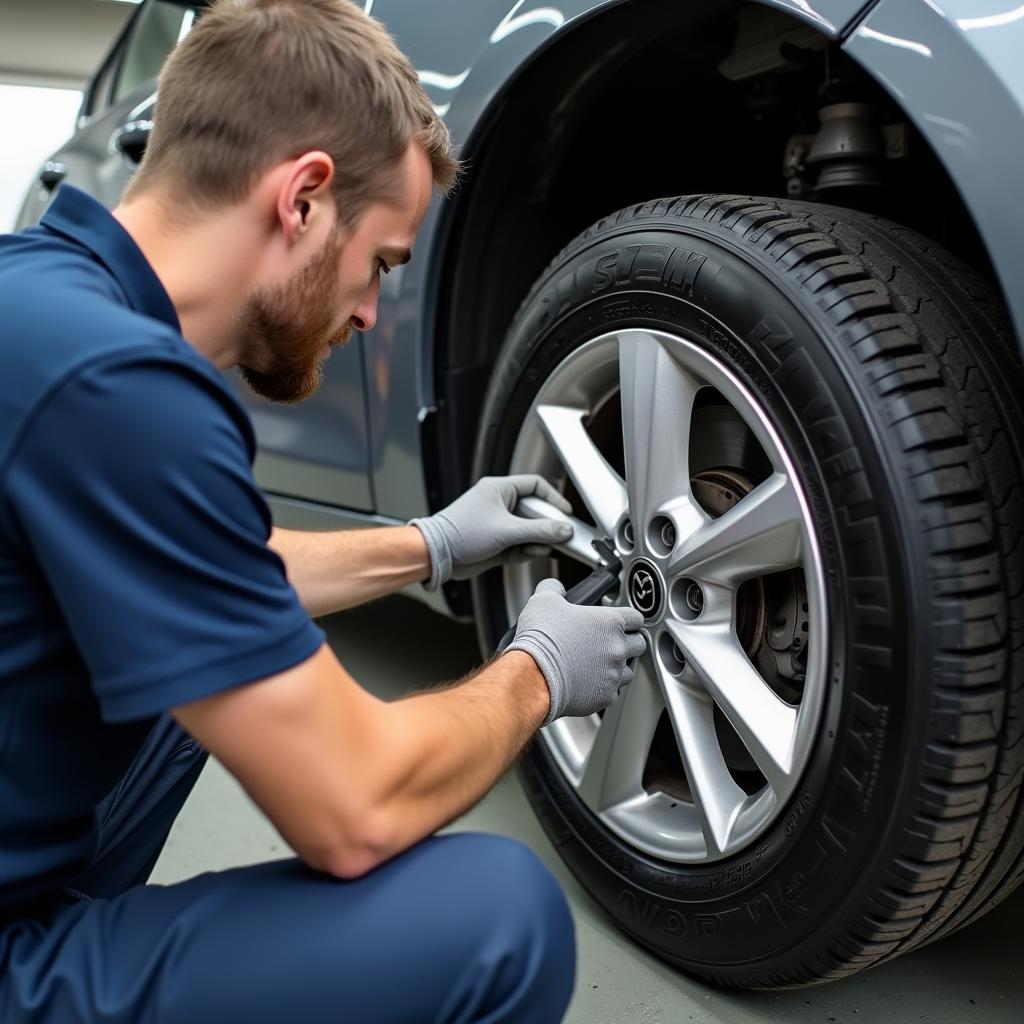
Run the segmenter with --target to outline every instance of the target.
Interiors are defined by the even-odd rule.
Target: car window
[[[112,81],[118,65],[118,53],[113,53],[107,60],[90,88],[86,97],[82,113],[89,116],[102,113],[108,106]]]
[[[112,102],[117,102],[157,76],[166,58],[176,44],[190,31],[200,5],[190,5],[170,0],[149,0],[134,20],[126,41],[114,88]]]

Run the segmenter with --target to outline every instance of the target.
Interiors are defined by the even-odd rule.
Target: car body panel
[[[1020,288],[1024,223],[1024,6],[1017,0],[880,0],[846,42],[844,49],[892,95],[928,141],[952,178],[978,229],[1003,290],[1020,345],[1024,351],[1024,289]]]
[[[384,22],[411,59],[437,110],[444,116],[463,157],[473,159],[475,141],[483,135],[503,93],[542,51],[584,20],[630,0],[564,0],[556,4],[522,0],[510,5],[508,0],[437,0],[414,11],[409,0],[366,0],[363,8]],[[435,403],[433,372],[435,305],[439,273],[455,205],[435,203],[419,235],[415,261],[384,283],[378,327],[367,336],[369,418],[372,443],[371,470],[378,511],[404,518],[429,512],[425,491],[413,494],[408,485],[409,466],[422,466],[421,427]],[[767,5],[790,13],[836,39],[870,3],[865,0],[765,0]]]
[[[857,16],[871,5],[872,0],[811,0],[807,3],[802,0],[760,0],[768,6],[775,7],[804,21],[830,38],[836,39],[845,32]]]
[[[64,180],[87,192],[110,206],[115,203],[131,173],[123,155],[112,149],[112,142],[121,126],[130,120],[132,113],[140,106],[137,98],[132,97],[83,123],[70,141],[51,157],[52,162],[63,164],[67,171]],[[17,218],[16,231],[36,224],[46,212],[56,190],[50,191],[37,182],[27,197]],[[140,109],[152,111],[152,104],[144,102]]]

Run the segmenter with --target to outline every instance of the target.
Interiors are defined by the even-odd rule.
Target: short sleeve
[[[312,623],[287,580],[281,559],[267,546],[271,525],[269,511],[253,480],[245,414],[214,374],[177,357],[160,354],[123,355],[79,371],[49,397],[23,433],[6,472],[6,510],[31,559],[38,564],[88,670],[104,718],[113,721],[141,718],[237,685],[274,675],[309,658],[323,642],[323,633]]]

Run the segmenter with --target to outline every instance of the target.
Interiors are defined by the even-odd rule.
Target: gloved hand
[[[425,538],[431,564],[431,575],[425,586],[431,591],[450,579],[467,579],[507,560],[519,560],[546,554],[552,544],[563,543],[570,539],[573,531],[570,524],[544,519],[527,519],[512,512],[522,497],[537,496],[567,514],[572,511],[570,503],[541,476],[527,475],[482,478],[449,506],[432,516],[410,520],[410,524],[418,527]]]
[[[538,586],[519,616],[515,637],[505,651],[520,650],[532,655],[546,680],[551,698],[551,708],[543,724],[548,725],[557,718],[587,716],[614,703],[620,687],[633,679],[633,671],[628,662],[644,653],[647,640],[638,631],[644,620],[640,612],[630,607],[579,606],[565,600],[565,587],[556,579],[544,579]]]

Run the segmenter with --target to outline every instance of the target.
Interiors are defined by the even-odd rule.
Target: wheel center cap
[[[648,620],[654,618],[660,610],[662,603],[662,587],[656,570],[653,565],[641,559],[630,570],[627,589],[630,602]]]

